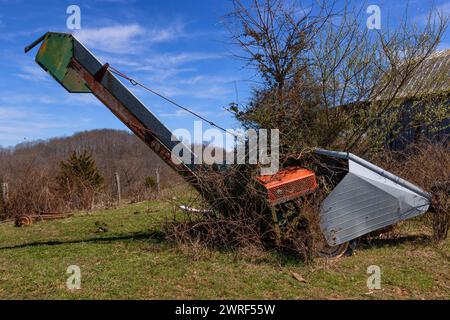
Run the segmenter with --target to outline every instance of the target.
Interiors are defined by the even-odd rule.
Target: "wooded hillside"
[[[0,181],[7,182],[9,186],[10,195],[21,193],[21,197],[28,193],[35,194],[45,192],[46,188],[52,189],[53,180],[58,173],[61,161],[67,160],[74,152],[78,153],[87,152],[92,156],[99,171],[104,180],[104,187],[102,191],[105,197],[113,196],[115,189],[115,172],[119,173],[123,197],[136,200],[140,198],[145,187],[146,180],[149,176],[155,178],[157,168],[160,168],[161,187],[167,187],[182,182],[181,178],[154,154],[147,146],[131,133],[125,131],[104,129],[77,133],[69,137],[60,137],[42,141],[26,142],[10,148],[0,148]],[[41,205],[35,209],[46,210],[51,209],[52,205]],[[33,202],[42,202],[43,198]],[[45,204],[51,200],[45,199]]]

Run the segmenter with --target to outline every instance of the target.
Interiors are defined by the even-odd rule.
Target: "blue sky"
[[[21,142],[67,135],[80,131],[98,128],[126,129],[124,125],[111,114],[103,105],[90,95],[70,95],[34,63],[35,50],[25,56],[23,48],[48,30],[66,32],[67,7],[72,3],[81,7],[81,30],[77,32],[78,36],[96,56],[160,92],[227,128],[235,128],[239,125],[224,108],[231,101],[245,102],[249,95],[255,79],[253,70],[243,69],[242,61],[237,60],[230,54],[236,50],[229,42],[228,35],[220,22],[222,16],[230,10],[231,4],[228,0],[156,1],[95,0],[86,1],[13,0],[0,0],[0,146],[10,146]],[[135,94],[172,130],[182,127],[192,131],[194,118],[158,98],[137,90]],[[450,1],[386,1],[368,1],[381,7],[383,24],[402,12],[408,3],[410,15],[422,20],[432,3],[448,13],[450,9]],[[448,31],[440,48],[450,48],[450,37]]]

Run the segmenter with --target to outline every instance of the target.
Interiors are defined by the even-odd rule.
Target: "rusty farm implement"
[[[396,223],[425,213],[430,205],[430,194],[416,186],[348,152],[340,152],[316,149],[315,153],[319,156],[341,163],[341,179],[321,204],[320,219],[321,230],[329,246],[323,253],[330,257],[342,255],[350,241],[376,230],[383,229]],[[191,184],[198,189],[198,166],[195,162],[171,161],[171,153],[174,147],[181,142],[174,138],[170,130],[152,114],[118,78],[121,77],[135,85],[142,85],[122,74],[112,67],[99,61],[74,35],[69,34],[48,32],[25,49],[26,53],[40,44],[35,61],[70,93],[78,93],[93,94],[138,137],[164,161]],[[279,206],[316,192],[318,185],[315,172],[305,168],[295,167],[282,168],[277,174],[261,176],[256,178],[264,190],[265,200],[271,208],[273,219],[276,224],[280,223]],[[194,159],[197,155],[188,147],[188,159]]]

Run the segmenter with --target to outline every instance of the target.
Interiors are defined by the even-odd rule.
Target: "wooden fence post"
[[[9,199],[9,190],[8,183],[2,183],[1,186],[1,190],[2,202],[5,207],[8,203]]]
[[[161,190],[160,183],[160,169],[158,166],[155,170],[156,179],[157,191],[159,195]]]
[[[117,200],[120,204],[121,200],[121,190],[120,177],[118,172],[115,172],[115,175],[116,189]]]

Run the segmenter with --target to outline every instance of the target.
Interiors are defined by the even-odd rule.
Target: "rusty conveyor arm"
[[[174,163],[171,159],[171,152],[174,146],[180,143],[172,134],[170,130],[161,123],[130,90],[109,71],[107,64],[103,64],[71,34],[48,32],[25,48],[26,53],[42,42],[36,57],[36,62],[67,90],[72,93],[91,93],[95,96],[134,133],[150,147],[164,161],[190,182],[195,184],[196,177],[195,173],[196,167],[193,160],[196,156],[186,145],[183,149],[184,152],[190,152],[191,163]]]

